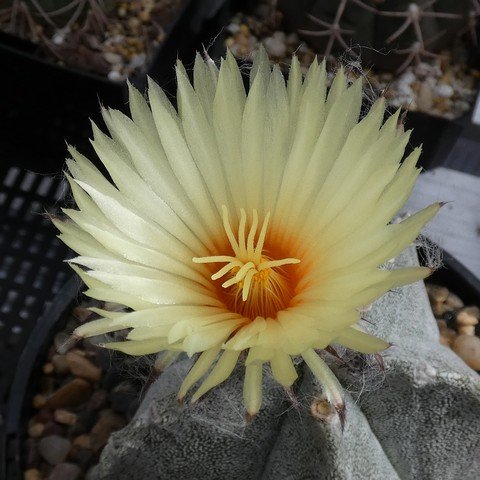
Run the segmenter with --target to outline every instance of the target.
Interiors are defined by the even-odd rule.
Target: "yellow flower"
[[[361,330],[359,308],[375,300],[391,288],[425,278],[431,270],[421,267],[392,270],[378,268],[387,260],[395,256],[415,239],[423,225],[439,210],[437,203],[397,224],[389,223],[406,201],[419,173],[415,165],[421,150],[417,148],[400,164],[409,135],[397,127],[399,111],[384,122],[385,102],[381,97],[359,122],[362,99],[361,79],[349,86],[342,69],[337,74],[327,95],[326,65],[313,62],[304,80],[295,57],[286,83],[277,65],[271,69],[265,53],[260,51],[250,73],[250,88],[247,96],[237,64],[230,53],[218,69],[210,59],[196,58],[192,86],[181,63],[177,65],[178,114],[157,84],[149,82],[148,104],[139,92],[130,87],[131,119],[114,110],[103,111],[110,137],[94,126],[93,147],[111,176],[109,181],[84,157],[71,147],[68,179],[79,210],[65,209],[69,221],[55,221],[65,242],[80,255],[71,262],[88,287],[87,296],[130,307],[118,313],[95,309],[103,317],[78,328],[75,333],[84,337],[130,328],[126,341],[104,345],[136,356],[165,351],[169,359],[176,353],[200,354],[180,389],[179,398],[206,376],[192,397],[193,401],[228,378],[238,361],[245,365],[244,402],[250,416],[260,409],[264,366],[268,364],[275,379],[288,389],[298,376],[291,358],[301,356],[324,387],[327,397],[341,413],[343,406],[340,385],[316,351],[335,343],[366,353],[378,352],[389,344]]]

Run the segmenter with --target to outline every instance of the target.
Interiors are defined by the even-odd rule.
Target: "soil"
[[[105,340],[104,336],[76,342],[72,340],[71,334],[75,328],[95,316],[86,308],[93,305],[91,301],[75,308],[69,313],[66,326],[56,334],[50,346],[39,377],[35,394],[31,400],[32,414],[25,422],[25,437],[23,463],[25,480],[83,480],[91,467],[97,463],[102,450],[112,433],[126,425],[136,411],[145,389],[157,376],[153,359],[149,356],[138,359],[97,347],[95,343]]]
[[[8,8],[0,9],[0,30],[38,44],[41,55],[62,66],[77,68],[103,75],[112,81],[123,81],[134,73],[144,71],[153,52],[165,40],[165,33],[183,2],[182,0],[84,0],[56,2],[65,5],[64,9],[43,11],[37,8],[38,3],[23,2],[13,0]]]

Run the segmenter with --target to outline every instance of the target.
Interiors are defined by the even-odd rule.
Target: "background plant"
[[[473,42],[477,42],[476,28],[480,10],[480,2],[476,0],[460,0],[455,2],[444,0],[411,1],[407,0],[328,0],[316,1],[302,0],[298,1],[280,0],[278,5],[283,14],[288,27],[297,31],[303,36],[325,57],[330,57],[356,45],[362,45],[362,58],[383,69],[401,71],[411,64],[437,57],[442,49],[451,46],[460,35],[468,34]]]

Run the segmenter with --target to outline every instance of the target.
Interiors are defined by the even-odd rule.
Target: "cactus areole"
[[[85,337],[126,329],[130,330],[125,341],[107,343],[103,346],[135,355],[163,352],[170,358],[183,351],[197,359],[180,388],[179,397],[182,401],[192,386],[203,380],[189,399],[193,402],[228,378],[239,362],[244,370],[243,402],[250,417],[261,409],[264,365],[270,368],[275,380],[288,390],[298,377],[293,359],[302,359],[325,389],[326,397],[342,418],[344,406],[342,387],[318,353],[334,343],[369,354],[386,349],[390,344],[364,331],[360,310],[392,288],[429,276],[430,268],[416,266],[391,270],[381,266],[414,240],[425,223],[437,212],[441,204],[434,204],[397,224],[389,223],[408,198],[420,170],[415,166],[421,150],[417,148],[401,163],[410,134],[398,126],[399,111],[385,119],[385,99],[379,98],[361,119],[362,79],[350,82],[341,68],[328,90],[325,64],[312,63],[304,79],[294,57],[287,82],[277,66],[271,67],[264,51],[259,51],[250,73],[250,87],[247,95],[237,63],[229,52],[219,68],[209,59],[196,58],[192,85],[180,61],[177,66],[178,112],[159,87],[150,81],[147,102],[137,90],[130,88],[131,119],[115,110],[103,110],[109,136],[94,126],[93,146],[112,178],[108,180],[82,155],[71,147],[67,174],[78,209],[64,209],[67,219],[53,220],[61,232],[60,238],[80,255],[69,261],[88,287],[87,296],[128,307],[115,312],[93,309],[102,317],[78,328],[74,335]]]

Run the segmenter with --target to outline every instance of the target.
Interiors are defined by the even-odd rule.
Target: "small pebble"
[[[462,325],[457,328],[459,334],[470,335],[475,335],[475,326],[473,325]]]
[[[56,465],[62,463],[66,458],[71,447],[71,443],[68,439],[61,437],[57,435],[51,435],[41,439],[38,444],[38,450],[42,458],[43,458],[51,465]]]
[[[66,410],[61,409],[57,409],[54,413],[54,420],[59,423],[62,424],[67,425],[71,425],[75,424],[77,420],[77,416],[76,414]]]
[[[439,97],[444,98],[449,98],[453,96],[454,92],[454,90],[452,86],[447,84],[438,84],[435,88],[435,92]]]
[[[70,370],[73,374],[77,376],[94,382],[100,380],[101,376],[101,369],[95,365],[89,360],[83,356],[76,352],[71,351],[67,353],[66,360]]]
[[[433,284],[428,284],[426,288],[427,288],[427,292],[430,299],[432,303],[442,303],[446,301],[448,297],[449,293],[449,290],[445,287],[439,285]]]
[[[480,370],[480,338],[476,336],[464,335],[459,335],[455,340],[453,344],[453,349],[465,362],[470,367],[475,370]]]
[[[451,292],[449,292],[449,293],[446,300],[444,302],[455,310],[462,308],[464,305],[463,301],[456,295]]]
[[[87,434],[83,434],[78,436],[73,440],[73,446],[80,448],[87,449],[91,449],[91,439],[89,435]]]
[[[46,399],[44,395],[36,394],[33,398],[32,404],[35,409],[41,409],[46,403]]]
[[[122,63],[122,56],[118,54],[110,52],[104,52],[103,54],[103,58],[109,63],[113,65],[120,64]]]
[[[81,470],[79,466],[72,463],[60,463],[55,466],[49,475],[48,480],[77,480],[81,474]]]
[[[138,54],[133,55],[128,66],[132,69],[141,68],[144,64],[145,66],[146,59],[146,55],[144,53]]]
[[[49,375],[53,373],[54,371],[54,367],[52,363],[48,362],[43,365],[42,370],[44,374]]]
[[[464,309],[457,313],[456,317],[456,321],[457,325],[462,326],[473,326],[473,327],[479,323],[479,322],[478,318],[473,315],[467,310]]]
[[[432,311],[435,317],[441,317],[447,312],[452,311],[452,307],[449,306],[445,303],[436,302],[432,304]]]
[[[265,48],[268,54],[272,57],[276,58],[280,58],[285,56],[287,51],[287,47],[285,41],[285,36],[284,32],[275,32],[271,37],[267,38],[263,41]]]
[[[24,473],[24,480],[42,480],[42,476],[40,471],[39,470],[35,468],[30,468],[32,469],[25,470]]]
[[[104,447],[111,433],[125,426],[126,422],[125,418],[115,413],[111,410],[103,410],[101,414],[100,418],[91,431],[91,443],[93,451],[97,451]]]
[[[433,104],[433,94],[432,89],[427,82],[423,82],[420,87],[417,98],[417,103],[418,107],[422,110],[427,111],[431,109]]]
[[[59,46],[64,44],[63,43],[65,42],[65,35],[63,32],[57,31],[52,37],[52,41],[55,45]]]
[[[76,406],[88,400],[91,393],[91,385],[85,380],[80,378],[76,378],[61,387],[50,396],[48,398],[45,405],[49,408],[53,409]]]
[[[107,76],[110,81],[115,82],[119,82],[123,80],[124,78],[122,74],[118,71],[117,70],[113,70],[109,72]]]
[[[69,367],[65,355],[56,354],[52,357],[51,361],[55,370],[55,372],[61,375],[66,375],[69,371]]]
[[[28,432],[29,436],[33,438],[38,438],[42,436],[44,432],[45,427],[44,424],[40,423],[35,423],[29,427]]]

